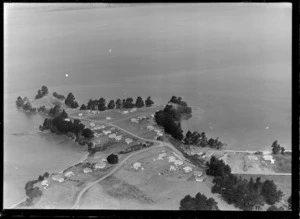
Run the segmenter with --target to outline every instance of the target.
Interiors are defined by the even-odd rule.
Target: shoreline
[[[71,167],[75,166],[77,164],[82,162],[88,158],[89,154],[89,152],[88,152],[82,156],[79,160],[72,164],[67,166],[68,167],[59,168],[59,170],[57,170],[51,171],[50,175],[57,173],[61,174],[65,171]],[[13,209],[17,207],[19,205],[26,201],[27,197],[26,195],[22,200],[17,202],[18,203],[13,204],[10,208],[7,209]],[[69,138],[69,140],[74,141],[72,142],[79,144],[73,140],[74,139]]]

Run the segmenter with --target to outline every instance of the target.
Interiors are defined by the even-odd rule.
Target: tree
[[[278,145],[277,141],[278,140],[274,141],[271,147],[272,147],[272,150],[273,154],[278,154],[279,153],[281,148],[279,144]]]
[[[43,181],[44,179],[44,177],[40,175],[38,178],[38,181]]]
[[[131,98],[126,98],[125,105],[123,105],[123,107],[128,109],[129,108],[133,108],[134,106],[133,102],[133,98],[129,97]]]
[[[264,196],[265,200],[267,204],[272,205],[279,201],[280,201],[283,196],[283,194],[281,190],[277,190],[277,186],[274,184],[273,180],[266,180],[263,185],[262,188],[261,195]]]
[[[87,108],[85,104],[82,104],[80,108],[80,110],[86,110]]]
[[[281,147],[281,154],[283,155],[285,151],[285,148],[283,147]]]
[[[118,156],[114,154],[112,154],[108,156],[107,159],[108,163],[113,164],[114,164],[118,163]]]
[[[151,99],[150,95],[146,100],[145,103],[146,107],[151,107],[154,103]]]
[[[105,99],[101,97],[99,100],[98,109],[100,111],[105,111],[106,109],[106,100]]]
[[[85,128],[82,133],[82,135],[86,138],[90,138],[94,137],[94,133],[88,128]]]
[[[44,96],[48,94],[48,88],[46,86],[42,86],[41,91],[42,95]]]
[[[26,112],[27,110],[30,111],[32,110],[32,106],[30,102],[29,101],[27,102],[23,105],[23,108]]]
[[[210,161],[207,165],[207,169],[206,171],[207,175],[215,176],[219,176],[223,178],[225,177],[223,176],[229,175],[231,174],[231,170],[230,166],[226,165],[223,160],[219,160],[214,156],[212,156]]]
[[[117,99],[116,104],[116,108],[118,109],[122,108],[122,101],[119,99]]]
[[[53,96],[58,99],[63,100],[65,99],[65,96],[63,95],[61,95],[55,92],[53,92]]]
[[[17,107],[21,107],[25,104],[24,103],[23,99],[19,96],[17,99],[16,103]]]
[[[180,202],[180,206],[179,209],[182,210],[218,210],[217,202],[212,198],[209,198],[209,199],[204,195],[200,193],[197,193],[195,197],[196,198],[194,198],[189,195],[185,196]]]
[[[48,178],[49,177],[49,173],[47,172],[46,171],[43,175],[44,178]]]
[[[73,94],[71,93],[70,92],[65,100],[65,104],[70,107],[71,107],[72,104],[75,100],[75,98]]]
[[[110,109],[114,109],[115,107],[115,105],[114,100],[111,100],[108,105],[107,108]]]
[[[135,106],[138,108],[144,107],[145,105],[143,100],[140,96],[138,97],[137,98]]]
[[[64,109],[63,110],[61,114],[61,117],[65,119],[66,118],[68,118],[68,114],[66,113]]]
[[[38,93],[35,97],[35,99],[38,99],[43,97],[42,91],[40,90],[38,90]]]
[[[126,103],[126,99],[123,99],[122,102],[122,108],[125,108]]]
[[[73,108],[74,109],[79,107],[79,104],[75,101],[71,103],[71,108]]]

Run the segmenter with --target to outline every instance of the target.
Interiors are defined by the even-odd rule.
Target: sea
[[[87,152],[85,148],[62,136],[38,132],[38,127],[44,120],[44,116],[27,114],[16,109],[15,102],[18,96],[27,97],[32,100],[43,84],[49,88],[50,95],[55,91],[66,96],[71,91],[80,105],[90,100],[103,97],[107,100],[121,98],[141,96],[144,100],[150,95],[156,104],[166,104],[173,95],[182,97],[193,109],[192,119],[182,121],[182,130],[204,131],[208,137],[217,138],[226,143],[228,149],[247,150],[270,150],[271,143],[276,140],[287,149],[291,149],[291,4],[286,3],[278,4],[246,4],[240,3],[228,4],[130,4],[116,5],[112,4],[28,3],[5,3],[4,8],[4,199],[4,208],[8,208],[25,197],[25,183],[36,178],[45,171],[51,172],[60,171],[80,159]],[[26,132],[24,135],[13,135]]]

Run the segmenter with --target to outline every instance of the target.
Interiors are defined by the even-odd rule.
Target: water
[[[111,99],[142,96],[144,99],[150,95],[156,103],[164,104],[174,95],[183,97],[193,108],[193,117],[182,124],[184,131],[191,130],[205,131],[209,137],[218,137],[228,144],[228,148],[249,150],[269,148],[275,139],[289,150],[291,143],[291,6],[279,7],[275,4],[246,4],[229,4],[146,5],[130,7],[107,7],[103,5],[65,5],[32,4],[25,6],[18,3],[18,7],[6,7],[4,15],[4,74],[5,112],[4,177],[5,187],[4,206],[8,206],[24,196],[24,183],[35,178],[44,170],[53,170],[72,163],[80,158],[84,152],[82,148],[62,137],[36,133],[37,127],[44,119],[39,116],[30,116],[15,110],[14,103],[18,95],[33,98],[42,85],[47,85],[51,93],[55,91],[65,95],[72,91],[79,103],[86,103],[89,98],[101,98]],[[10,134],[27,131],[32,134],[27,136],[15,136]]]

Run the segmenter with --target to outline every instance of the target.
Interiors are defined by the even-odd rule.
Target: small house
[[[168,158],[168,162],[175,162],[176,158],[173,156],[169,156]]]
[[[159,132],[158,131],[157,136],[163,136],[163,133]]]
[[[114,133],[107,136],[110,138],[115,138],[116,136],[116,134]]]
[[[195,179],[197,182],[202,182],[203,180],[204,179],[199,176],[196,176]]]
[[[175,166],[180,166],[184,163],[180,160],[175,160],[174,162]]]
[[[70,121],[70,119],[66,118],[65,117],[64,121]]]
[[[95,126],[95,123],[90,123],[90,126],[93,127]]]
[[[101,161],[103,162],[107,162],[107,159],[106,158],[102,158]]]
[[[105,130],[102,132],[106,135],[111,133],[111,131],[109,130]]]
[[[130,112],[128,111],[123,111],[123,114],[128,114]]]
[[[106,120],[111,120],[111,117],[106,117]]]
[[[194,171],[194,175],[199,177],[202,176],[202,172],[200,171]]]
[[[41,183],[41,185],[45,187],[49,186],[49,181],[47,180],[43,180]]]
[[[71,177],[75,175],[72,171],[69,171],[64,174],[66,178],[67,177]]]
[[[101,169],[105,168],[106,164],[106,162],[100,162],[95,164],[95,169]]]
[[[80,113],[79,112],[78,116],[82,116],[84,114]]]
[[[137,119],[141,120],[146,119],[146,116],[141,116],[137,117]]]
[[[157,159],[158,160],[163,160],[163,157],[167,156],[166,155],[166,153],[162,153],[161,155],[160,153]]]
[[[64,177],[60,175],[56,175],[52,177],[52,179],[59,182],[63,182],[64,181]]]
[[[86,168],[82,171],[84,171],[84,173],[88,173],[92,172],[92,169],[88,168]]]
[[[99,129],[104,129],[106,127],[103,125],[98,128]]]
[[[154,114],[151,114],[151,117],[154,118]]]
[[[148,127],[147,125],[147,129],[151,131],[154,130],[154,126],[149,125]]]
[[[263,155],[263,159],[266,160],[270,161],[272,163],[270,164],[274,164],[275,160],[274,160],[272,155]]]
[[[183,168],[184,172],[187,173],[192,171],[192,168],[188,166],[187,166]]]
[[[137,169],[141,167],[141,163],[137,162],[133,164],[133,168],[137,170]]]
[[[176,171],[176,168],[172,165],[171,165],[169,170],[172,171]]]
[[[136,123],[138,123],[138,120],[135,118],[131,118],[131,122]]]
[[[117,136],[116,135],[115,140],[120,141],[122,139],[122,135],[118,135],[120,136]]]
[[[133,142],[133,140],[129,138],[126,138],[125,141],[128,145],[129,144]]]
[[[134,108],[130,110],[131,113],[134,112],[138,111],[137,110],[137,108]]]

